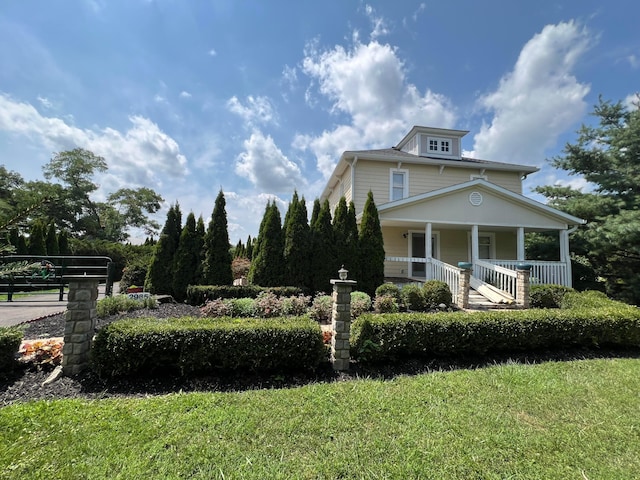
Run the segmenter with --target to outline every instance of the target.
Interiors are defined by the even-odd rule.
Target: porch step
[[[519,308],[514,304],[495,303],[489,300],[485,297],[476,291],[471,289],[469,293],[469,303],[468,310],[480,311],[481,310],[485,311],[492,310],[506,310]]]

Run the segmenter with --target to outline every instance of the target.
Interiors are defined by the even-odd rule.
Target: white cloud
[[[251,134],[250,138],[244,141],[244,151],[237,157],[235,171],[239,175],[246,178],[263,191],[275,193],[292,191],[297,188],[301,189],[306,183],[297,164],[288,159],[276,145],[272,137],[256,130]]]
[[[173,181],[187,173],[187,162],[176,141],[163,132],[153,121],[140,116],[128,117],[132,125],[125,133],[108,127],[101,130],[91,129],[82,129],[66,123],[63,119],[43,116],[30,104],[15,101],[5,95],[0,94],[0,130],[30,139],[33,143],[53,151],[60,151],[79,147],[87,149],[105,158],[110,169],[102,180],[103,187],[118,187],[126,185],[142,185],[154,188],[162,186],[165,178],[169,178]]]
[[[636,69],[640,68],[640,58],[639,58],[634,54],[627,56],[627,59],[632,68]]]
[[[479,99],[480,106],[494,114],[491,124],[484,124],[475,138],[473,155],[479,158],[517,163],[538,164],[544,160],[545,150],[555,145],[560,134],[570,128],[583,117],[586,109],[585,97],[589,91],[589,85],[578,82],[572,72],[578,61],[590,46],[591,38],[587,31],[572,22],[544,26],[542,31],[525,44],[512,71],[502,78],[497,89]]]
[[[244,106],[236,96],[233,96],[227,103],[228,110],[238,115],[250,126],[261,124],[277,124],[277,119],[273,106],[268,97],[261,96],[255,97],[248,95]]]
[[[49,109],[53,107],[53,103],[48,99],[46,97],[38,96],[37,99],[43,107]]]
[[[313,80],[310,89],[314,89],[316,81],[318,93],[330,101],[332,114],[347,114],[350,123],[339,125],[330,131],[325,131],[318,137],[297,136],[293,144],[298,148],[309,149],[316,155],[319,170],[328,178],[341,153],[348,149],[389,147],[396,144],[411,126],[416,124],[451,128],[455,121],[454,109],[447,98],[427,89],[423,94],[415,85],[407,82],[404,64],[390,45],[371,41],[368,45],[357,42],[348,50],[340,46],[321,53],[313,43],[307,47],[302,65],[303,71]],[[308,90],[308,96],[312,97],[312,90]]]
[[[166,99],[161,95],[160,94],[156,94],[154,97],[154,102],[159,103],[166,103]]]
[[[180,98],[187,99],[192,97],[192,94],[186,91],[181,91],[179,95]]]
[[[383,17],[377,16],[375,10],[372,6],[367,4],[365,7],[365,12],[372,26],[372,30],[370,34],[371,40],[375,40],[378,38],[389,34],[389,30]]]
[[[207,52],[209,56],[213,56],[212,57],[217,55],[217,51],[216,50],[212,48],[213,49],[211,49]]]
[[[623,105],[625,105],[629,111],[635,110],[640,108],[640,92],[639,92],[628,95],[623,101]]]

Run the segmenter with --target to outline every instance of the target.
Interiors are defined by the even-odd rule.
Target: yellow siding
[[[456,266],[458,262],[469,261],[468,246],[468,230],[440,230],[440,240],[441,244],[440,249],[440,260],[446,263]]]
[[[402,234],[407,232],[407,228],[393,227],[383,227],[382,231],[385,251],[385,256],[395,256],[406,257],[408,254],[408,241]],[[385,276],[390,277],[407,277],[407,264],[403,262],[385,262]]]
[[[496,259],[513,260],[517,258],[517,234],[515,231],[511,232],[496,232]]]
[[[441,173],[438,165],[427,165],[404,163],[400,167],[409,171],[409,197],[470,181],[472,175],[480,175],[482,168],[461,168],[445,167]],[[390,201],[390,170],[397,168],[398,164],[394,162],[386,162],[359,160],[356,165],[356,184],[354,202],[358,213],[362,211],[369,190],[372,191],[376,205],[381,205]],[[484,173],[488,181],[518,194],[522,193],[520,176],[518,172],[507,172],[486,170]],[[350,168],[346,168],[343,178],[345,185],[345,194],[348,189],[351,194],[350,184],[351,176]]]

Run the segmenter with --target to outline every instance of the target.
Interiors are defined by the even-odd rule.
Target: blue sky
[[[321,191],[342,151],[394,146],[414,124],[470,130],[462,143],[467,154],[478,158],[538,166],[542,170],[526,179],[525,195],[535,186],[558,183],[587,188],[583,180],[552,169],[545,160],[558,153],[582,123],[594,122],[589,113],[599,96],[629,103],[640,88],[640,4],[635,0],[591,0],[516,2],[509,0],[485,1],[386,1],[121,0],[34,1],[3,1],[0,8],[0,163],[30,180],[43,178],[41,168],[56,152],[82,146],[105,158],[110,169],[100,180],[99,197],[124,186],[154,188],[167,202],[157,218],[162,224],[169,204],[179,200],[184,217],[190,210],[208,220],[219,188],[225,191],[231,243],[256,235],[266,201],[275,196],[284,210],[295,188],[311,202]]]

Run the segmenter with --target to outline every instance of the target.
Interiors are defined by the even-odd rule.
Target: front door
[[[426,256],[425,233],[421,232],[411,232],[410,235],[409,250],[410,257],[425,258]],[[410,262],[410,277],[426,278],[426,263],[422,262]],[[438,251],[437,246],[437,240],[438,236],[435,233],[432,237],[432,248],[431,257],[437,258],[436,252]]]

